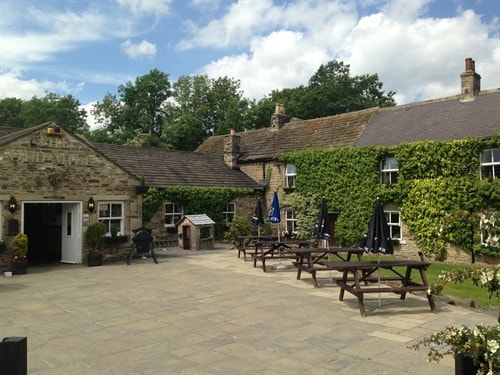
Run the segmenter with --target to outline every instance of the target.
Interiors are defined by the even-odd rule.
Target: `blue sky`
[[[352,74],[378,74],[386,91],[397,91],[396,100],[400,104],[458,94],[460,90],[459,74],[465,69],[464,59],[471,56],[476,62],[476,71],[482,76],[481,85],[482,90],[500,87],[500,0],[360,0],[302,1],[242,0],[238,1],[174,0],[108,0],[104,1],[64,0],[0,0],[0,98],[15,97],[26,99],[49,92],[76,96],[86,109],[109,93],[116,93],[119,86],[156,68],[168,74],[172,82],[182,75],[206,74],[210,77],[230,76],[240,81],[245,97],[258,99],[276,89],[296,87],[306,82],[322,63],[337,59],[350,65]]]

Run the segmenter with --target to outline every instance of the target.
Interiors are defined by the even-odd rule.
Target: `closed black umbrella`
[[[331,237],[330,228],[330,222],[328,216],[328,210],[326,200],[323,196],[320,209],[318,213],[317,220],[314,227],[313,236],[316,238],[324,238],[328,239]]]
[[[366,252],[388,254],[392,254],[394,253],[389,227],[387,223],[382,205],[379,198],[377,197],[374,207],[374,209],[367,233],[365,235],[360,245]]]
[[[260,226],[264,225],[264,220],[263,215],[261,202],[259,197],[257,201],[254,214],[251,221],[252,225],[258,227],[258,234],[260,238]]]
[[[380,253],[385,254],[394,254],[389,227],[387,223],[382,205],[379,198],[377,197],[374,207],[374,209],[367,233],[365,235],[360,245],[366,252],[377,253],[377,261],[381,262],[379,257]],[[378,269],[378,284],[380,288],[380,269]],[[381,304],[380,293],[379,294],[379,308]]]

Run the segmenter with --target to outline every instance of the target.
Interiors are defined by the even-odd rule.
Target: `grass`
[[[465,280],[464,282],[456,284],[452,283],[447,283],[444,288],[441,294],[444,295],[461,299],[471,299],[475,302],[476,306],[487,307],[500,307],[500,301],[493,296],[490,300],[488,292],[484,287],[477,286],[470,280]],[[432,264],[427,270],[427,277],[430,284],[437,283],[439,274],[443,271],[451,271],[462,268],[466,265],[446,264],[437,262]],[[377,260],[377,256],[364,256],[362,260]],[[385,256],[380,258],[388,260],[392,258]],[[404,272],[403,268],[400,272]],[[382,273],[385,270],[381,270]]]

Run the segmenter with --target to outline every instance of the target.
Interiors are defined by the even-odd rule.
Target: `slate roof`
[[[262,189],[258,183],[239,170],[234,170],[225,164],[222,155],[208,155],[190,152],[172,151],[160,149],[135,147],[109,144],[91,143],[82,136],[71,134],[86,145],[138,179],[143,175],[147,186],[154,187],[185,186],[212,187],[224,187]],[[15,140],[36,132],[54,123],[49,122],[27,129],[0,127],[0,147]]]
[[[377,145],[384,146],[391,146],[406,142],[413,142],[431,140],[437,140],[446,141],[478,137],[486,138],[500,132],[500,88],[481,92],[472,101],[460,102],[461,95],[446,98],[381,109],[378,113],[369,120],[368,124],[354,145],[359,146]]]
[[[209,187],[226,187],[259,189],[259,184],[239,170],[234,170],[225,164],[222,156],[180,151],[171,151],[154,148],[134,147],[110,144],[93,143],[94,149],[137,177],[144,176],[146,185],[153,187],[188,186]]]
[[[365,110],[344,114],[309,120],[298,120],[285,124],[279,131],[266,128],[236,134],[240,137],[240,153],[239,162],[277,159],[281,154],[292,151],[316,148],[324,148],[344,146],[353,146],[370,119],[380,111],[379,107]],[[223,154],[225,136],[212,136],[203,142],[195,152],[211,154]]]
[[[216,223],[210,218],[210,217],[205,214],[199,214],[195,215],[186,215],[177,223],[179,223],[185,219],[189,220],[192,224],[201,226],[204,225],[211,225]]]

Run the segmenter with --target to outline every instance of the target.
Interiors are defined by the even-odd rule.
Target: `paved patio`
[[[378,308],[378,296],[366,296],[367,318],[361,318],[355,298],[348,294],[344,302],[338,301],[338,287],[329,285],[325,272],[319,289],[314,289],[308,273],[298,282],[294,270],[262,272],[262,268],[253,268],[252,263],[236,257],[236,250],[219,246],[217,250],[200,252],[182,251],[165,251],[160,254],[158,266],[149,259],[134,258],[130,267],[123,261],[90,268],[83,265],[55,265],[30,267],[27,275],[0,278],[0,339],[9,336],[28,336],[28,374],[340,374],[454,374],[454,363],[450,357],[437,364],[426,362],[425,351],[416,352],[406,348],[418,339],[451,324],[495,324],[495,317],[468,309],[437,302],[438,314],[432,314],[425,297],[411,295],[404,301],[386,294],[382,295],[382,306]]]

